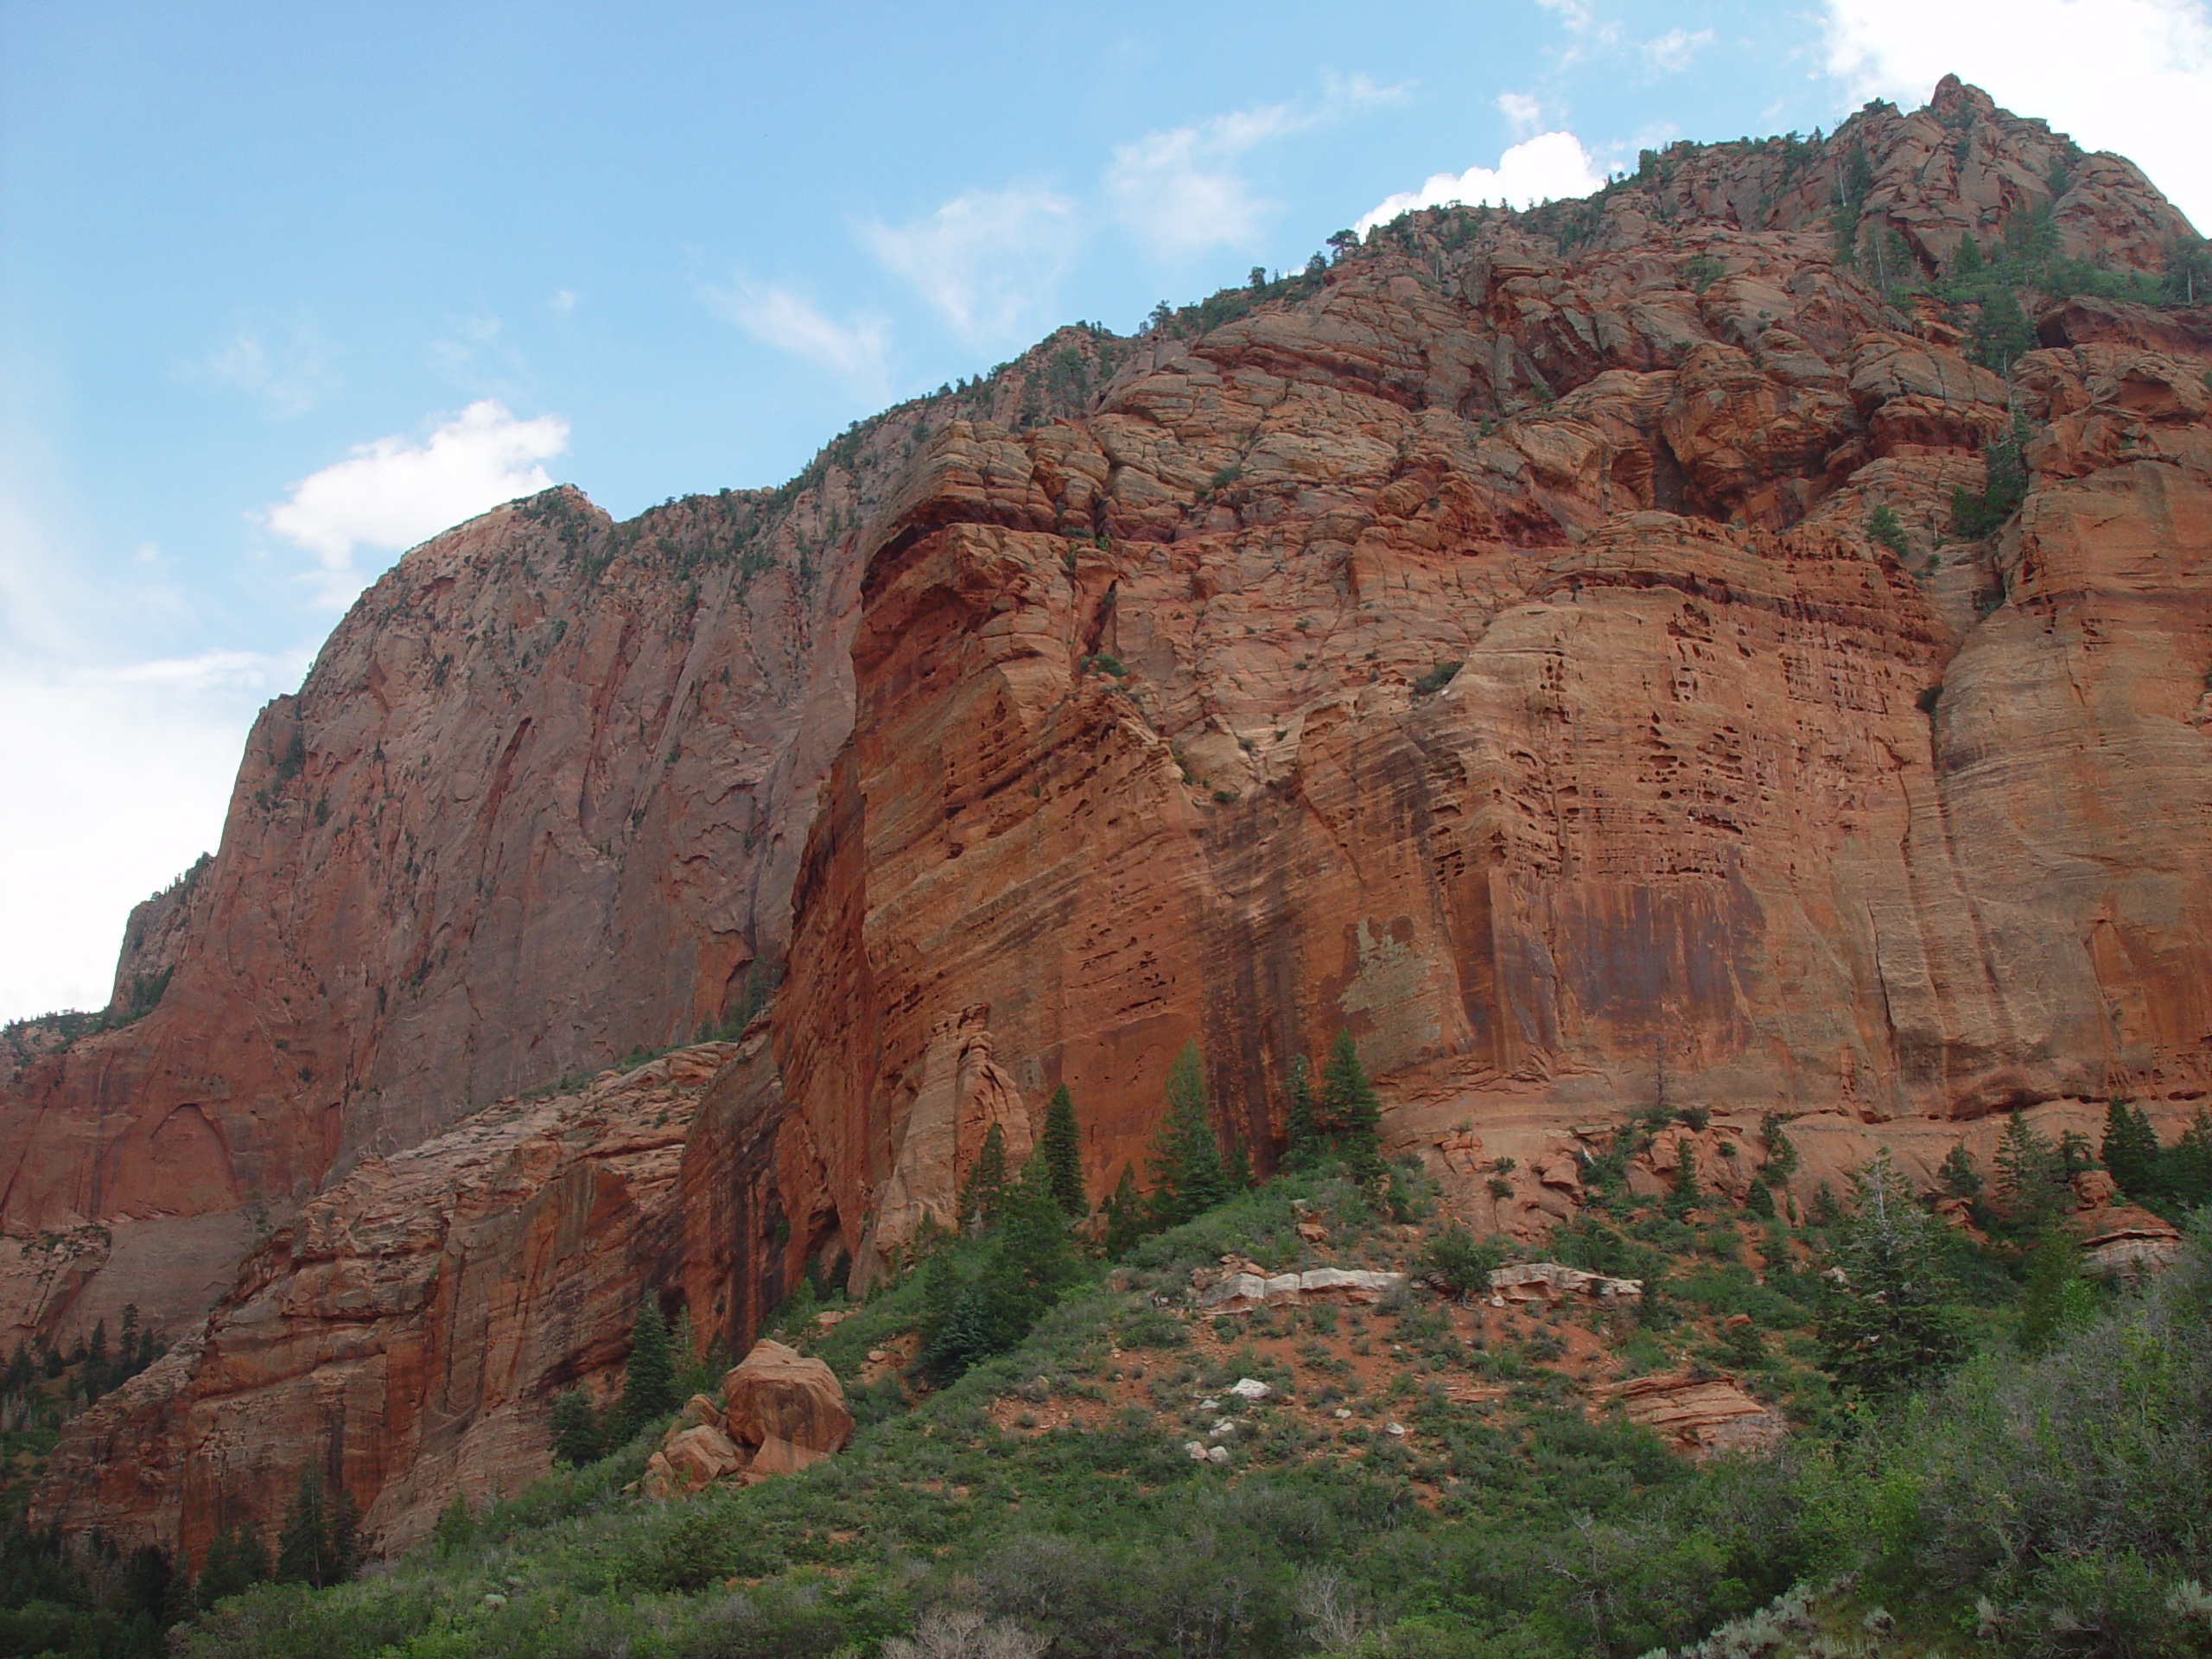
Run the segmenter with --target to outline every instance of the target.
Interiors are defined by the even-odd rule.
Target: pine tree
[[[1983,1190],[1983,1179],[1972,1154],[1962,1141],[1955,1143],[1936,1172],[1938,1187],[1947,1196],[1971,1200],[1980,1198]]]
[[[1304,1055],[1292,1058],[1287,1079],[1286,1147],[1283,1166],[1287,1170],[1309,1167],[1319,1157],[1318,1135],[1309,1064]]]
[[[1228,1151],[1224,1166],[1224,1182],[1230,1194],[1249,1191],[1255,1184],[1255,1175],[1249,1154],[1240,1135],[1232,1128],[1230,1133]]]
[[[275,1576],[279,1582],[297,1582],[319,1589],[350,1579],[358,1567],[358,1512],[341,1484],[334,1494],[326,1491],[319,1468],[311,1464],[303,1469],[281,1533]]]
[[[673,1359],[667,1326],[656,1295],[649,1292],[641,1299],[633,1326],[632,1347],[626,1368],[621,1408],[626,1438],[675,1407]]]
[[[1202,1053],[1194,1039],[1186,1043],[1171,1065],[1166,1087],[1168,1111],[1152,1143],[1154,1185],[1151,1201],[1155,1222],[1165,1228],[1189,1219],[1226,1197],[1226,1179],[1219,1147],[1210,1119]]]
[[[2018,1344],[2024,1351],[2036,1355],[2047,1348],[2063,1325],[2086,1314],[2094,1306],[2094,1297],[2082,1274],[2079,1248],[2060,1225],[2046,1225],[2028,1254],[2025,1275],[2019,1306]]]
[[[196,1588],[198,1605],[205,1609],[271,1576],[266,1548],[257,1535],[247,1529],[227,1527],[219,1528],[207,1549]]]
[[[1704,1192],[1698,1173],[1694,1147],[1685,1140],[1679,1147],[1680,1164],[1673,1188],[1662,1207],[1669,1215],[1676,1218],[1702,1203]]]
[[[2101,1151],[2103,1165],[2126,1196],[2138,1202],[2156,1196],[2162,1191],[2161,1148],[2145,1113],[2139,1108],[2115,1096],[2108,1103]]]
[[[1008,1179],[1003,1135],[1000,1125],[995,1121],[988,1126],[976,1160],[958,1198],[958,1222],[963,1230],[978,1230],[996,1219]]]
[[[1839,1226],[1833,1260],[1844,1272],[1844,1281],[1824,1289],[1816,1325],[1827,1369],[1841,1382],[1870,1393],[1889,1392],[1931,1380],[1959,1362],[1967,1345],[1954,1285],[1942,1267],[1943,1224],[1913,1201],[1911,1189],[1884,1150],[1859,1174],[1859,1203]]]
[[[553,1458],[576,1469],[600,1459],[606,1448],[606,1437],[600,1428],[600,1415],[591,1404],[591,1396],[580,1389],[553,1396]]]
[[[451,1557],[469,1547],[475,1539],[475,1518],[465,1494],[456,1491],[451,1502],[441,1514],[432,1534],[433,1548],[442,1557]]]
[[[1108,1260],[1116,1260],[1127,1253],[1144,1234],[1144,1204],[1137,1191],[1131,1166],[1125,1163],[1117,1184],[1103,1206],[1106,1225],[1103,1249]]]
[[[2010,1219],[2025,1229],[2037,1228],[2057,1211],[2060,1200],[2060,1164],[2056,1148],[2030,1125],[2023,1114],[2016,1111],[2009,1119],[1995,1159],[1998,1194]]]
[[[1323,1075],[1320,1109],[1321,1122],[1355,1180],[1364,1184],[1387,1173],[1381,1155],[1379,1103],[1362,1066],[1354,1040],[1347,1029],[1339,1029]]]
[[[2015,296],[2009,289],[2002,289],[1983,302],[1974,328],[1969,359],[2000,376],[2008,375],[2013,360],[2035,348],[2036,338]]]
[[[1090,1208],[1082,1173],[1079,1131],[1069,1090],[1064,1082],[1055,1090],[1049,1102],[1040,1145],[1043,1154],[1047,1184],[1055,1202],[1065,1215],[1077,1220],[1088,1215]]]
[[[2200,1106],[2175,1147],[2161,1154],[2168,1193],[2174,1202],[2190,1207],[2212,1203],[2212,1110]]]

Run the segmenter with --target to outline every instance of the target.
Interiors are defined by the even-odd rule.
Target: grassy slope
[[[472,1536],[333,1592],[270,1586],[226,1603],[180,1637],[190,1655],[793,1655],[868,1652],[948,1601],[1019,1621],[1068,1655],[1278,1654],[1381,1641],[1394,1653],[1448,1655],[1640,1654],[1745,1616],[1846,1553],[1813,1510],[1836,1503],[1835,1475],[1795,1448],[1772,1459],[1691,1465],[1645,1431],[1592,1406],[1592,1382],[1682,1362],[1723,1365],[1822,1433],[1840,1415],[1825,1379],[1808,1365],[1812,1253],[1821,1236],[1730,1213],[1636,1211],[1560,1238],[1554,1255],[1667,1276],[1660,1308],[1648,1321],[1573,1309],[1542,1317],[1462,1306],[1423,1290],[1378,1309],[1308,1309],[1201,1320],[1184,1310],[1190,1273],[1234,1252],[1266,1265],[1408,1265],[1425,1228],[1373,1211],[1348,1183],[1283,1179],[1142,1245],[1120,1270],[1065,1299],[1018,1350],[916,1399],[899,1374],[920,1316],[918,1282],[909,1281],[801,1338],[845,1378],[863,1425],[848,1452],[798,1476],[664,1505],[622,1495],[643,1465],[642,1442],[588,1470],[556,1475],[483,1516]],[[1183,1447],[1225,1413],[1200,1405],[1242,1375],[1271,1382],[1279,1397],[1239,1411],[1227,1468],[1193,1462]],[[2010,1281],[1983,1272],[1984,1328],[2001,1332]],[[1325,1242],[1300,1240],[1292,1201],[1303,1198],[1329,1217]]]

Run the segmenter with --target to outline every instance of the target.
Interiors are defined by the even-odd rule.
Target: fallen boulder
[[[747,1452],[719,1428],[699,1422],[686,1427],[680,1419],[662,1446],[650,1458],[640,1485],[647,1496],[661,1498],[688,1496],[718,1479],[745,1471],[750,1460]]]
[[[752,1465],[766,1473],[794,1469],[843,1448],[855,1426],[836,1375],[821,1360],[804,1357],[782,1344],[764,1338],[723,1378],[723,1421],[732,1439],[759,1448]]]
[[[1681,1370],[1649,1375],[1600,1386],[1592,1391],[1599,1400],[1617,1402],[1630,1421],[1650,1427],[1683,1452],[1698,1458],[1719,1452],[1765,1449],[1777,1444],[1787,1434],[1787,1421],[1745,1391],[1732,1376]]]

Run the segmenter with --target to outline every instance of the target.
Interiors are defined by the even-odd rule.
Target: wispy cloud
[[[1685,69],[1698,52],[1714,40],[1712,29],[1689,31],[1677,27],[1654,39],[1637,43],[1637,48],[1643,58],[1648,71],[1654,76],[1675,73]]]
[[[1116,149],[1104,181],[1108,196],[1121,219],[1162,255],[1185,256],[1216,246],[1250,245],[1275,206],[1262,198],[1236,163],[1259,146],[1367,107],[1399,101],[1405,96],[1405,86],[1380,87],[1363,75],[1331,80],[1319,102],[1292,101],[1231,112],[1185,126],[1154,132]]]
[[[288,498],[259,515],[269,529],[313,555],[317,602],[335,607],[349,601],[364,580],[353,563],[357,546],[397,551],[504,501],[550,487],[553,480],[540,463],[566,449],[569,424],[556,416],[519,420],[496,401],[485,398],[438,425],[420,443],[396,435],[354,448],[349,458],[314,473],[294,486]]]
[[[1509,91],[1497,96],[1496,105],[1506,118],[1516,137],[1526,137],[1537,130],[1541,123],[1541,105],[1535,98]]]
[[[880,317],[866,315],[839,323],[790,289],[740,279],[728,287],[707,286],[704,292],[713,309],[772,347],[815,361],[852,383],[855,390],[872,396],[887,388],[890,336],[887,324]]]
[[[1938,7],[1906,0],[1828,0],[1824,8],[1827,69],[1854,101],[1880,95],[1909,108],[1923,102],[1942,74],[1954,72],[1986,88],[2000,104],[2046,119],[2089,148],[2116,150],[2139,163],[2201,229],[2212,225],[2212,150],[2203,143],[2203,111],[2212,108],[2212,12],[2202,0],[1960,0]]]
[[[303,414],[337,394],[344,383],[334,363],[334,352],[318,329],[303,319],[282,327],[242,326],[220,346],[186,368],[185,378],[201,385],[242,392],[263,404],[270,414],[287,418]]]
[[[868,223],[861,235],[886,265],[909,281],[965,338],[977,341],[1003,338],[1024,327],[1043,307],[1078,242],[1075,202],[1048,189],[966,192],[921,219],[899,227]]]
[[[1419,189],[1392,194],[1360,218],[1356,228],[1362,233],[1409,210],[1452,204],[1495,203],[1522,208],[1541,200],[1586,195],[1605,184],[1586,149],[1572,132],[1556,131],[1540,135],[1505,149],[1496,168],[1476,165],[1459,174],[1442,173],[1432,175]]]

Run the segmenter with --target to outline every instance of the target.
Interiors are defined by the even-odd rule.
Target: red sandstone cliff
[[[1287,1062],[1349,1026],[1385,1081],[1389,1131],[1496,1226],[1526,1231],[1573,1207],[1574,1129],[1667,1097],[1714,1109],[1713,1137],[1740,1137],[1764,1110],[1801,1113],[1809,1180],[1890,1141],[1917,1168],[2010,1105],[2070,1125],[2115,1089],[2174,1114],[2212,1086],[2206,664],[2212,659],[2212,315],[2090,299],[2050,306],[2007,378],[1967,362],[1955,321],[1877,286],[2038,223],[2075,255],[2148,270],[2184,224],[2139,176],[1948,82],[1927,111],[1871,107],[1823,144],[1680,147],[1587,205],[1415,215],[1326,273],[1210,330],[1148,337],[1097,399],[1052,389],[1064,348],[1033,353],[1027,388],[873,429],[874,480],[759,598],[718,565],[689,600],[683,550],[715,547],[712,499],[666,509],[576,596],[613,532],[570,497],[498,513],[411,555],[340,632],[298,702],[271,710],[160,1009],[17,1084],[11,1227],[110,1220],[114,1286],[147,1193],[195,1193],[204,1227],[366,1163],[307,1212],[340,1231],[383,1203],[368,1174],[492,1092],[721,1013],[747,962],[789,941],[768,1034],[704,1083],[647,1249],[582,1256],[580,1268],[683,1294],[702,1326],[741,1339],[810,1254],[847,1249],[870,1272],[950,1198],[990,1124],[1019,1149],[1054,1084],[1074,1090],[1094,1189],[1142,1153],[1170,1055],[1199,1037],[1229,1124],[1264,1147]],[[427,1373],[325,1356],[303,1314],[264,1373],[233,1363],[263,1307],[313,1308],[320,1281],[282,1232],[254,1256],[192,1354],[73,1430],[41,1513],[186,1544],[286,1486],[305,1443],[342,1442],[347,1482],[396,1539],[467,1479],[473,1421],[522,1466],[528,1405],[582,1362],[540,1352],[497,1395],[459,1391],[439,1437],[406,1428]],[[2024,506],[1990,540],[1950,540],[1953,489],[1984,486],[1981,448],[2019,412],[2033,428]],[[470,1287],[431,1313],[372,1307],[349,1341],[383,1353],[478,1329],[495,1293]],[[531,1283],[527,1233],[489,1230],[475,1286]],[[610,1289],[561,1351],[613,1354],[627,1314]],[[21,1239],[18,1274],[66,1294],[70,1243]],[[1515,1192],[1491,1201],[1476,1152],[1522,1160]],[[410,1187],[411,1226],[435,1230],[446,1187]],[[1904,560],[1868,532],[1878,505],[1904,527]]]
[[[1268,1141],[1286,1064],[1344,1027],[1443,1122],[1525,1111],[1597,1121],[1673,1094],[1724,1109],[1955,1119],[2042,1100],[2200,1096],[2212,1066],[2205,663],[2212,658],[2212,464],[2203,412],[2212,319],[2106,302],[2058,307],[2008,383],[1960,356],[1955,327],[1897,310],[1838,258],[1830,208],[1864,147],[1866,215],[1851,241],[1942,252],[2044,209],[2063,245],[2142,267],[2183,224],[2125,162],[2089,157],[2054,200],[2063,143],[1950,82],[1929,111],[1869,111],[1812,152],[1775,144],[1671,150],[1648,180],[1541,216],[1429,213],[1375,238],[1311,297],[1262,308],[1123,378],[1094,416],[1021,434],[971,422],[941,436],[872,537],[853,653],[859,713],[829,784],[801,879],[791,975],[775,1020],[790,1170],[820,1168],[779,1197],[873,1264],[944,1201],[989,1121],[1026,1117],[1062,1081],[1081,1103],[1094,1186],[1142,1153],[1170,1055],[1200,1038],[1229,1122],[1253,1145]],[[2011,403],[2037,428],[2026,507],[1993,542],[1945,544],[1955,486],[1976,489]],[[1908,529],[1910,569],[1866,530],[1880,505]]]
[[[209,1306],[258,1231],[362,1156],[404,1150],[488,1101],[720,1023],[763,994],[789,938],[791,889],[822,776],[849,730],[858,537],[918,443],[959,410],[1032,421],[1088,397],[1109,340],[1071,329],[959,397],[906,405],[848,434],[785,489],[684,499],[620,525],[565,488],[495,511],[414,550],[362,597],[325,646],[298,694],[270,703],[250,738],[218,855],[182,889],[135,913],[118,976],[118,1009],[139,982],[165,987],[150,1014],[53,1053],[8,1056],[0,1074],[0,1344],[34,1331],[85,1332],[130,1300],[174,1331]]]

